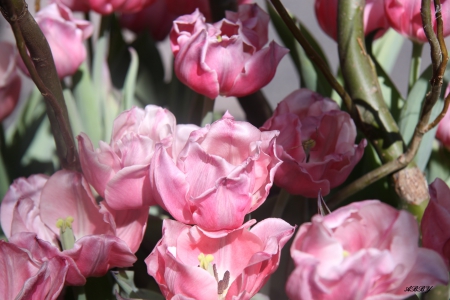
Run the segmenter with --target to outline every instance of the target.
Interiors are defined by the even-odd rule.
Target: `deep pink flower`
[[[364,10],[364,28],[365,36],[376,30],[381,30],[376,33],[377,38],[383,35],[389,27],[387,19],[385,15],[383,4],[383,0],[367,0]],[[315,13],[319,24],[323,31],[330,37],[336,41],[337,39],[337,28],[338,0],[315,0]]]
[[[130,13],[134,13],[139,11],[157,0],[56,0],[57,2],[62,3],[70,8],[74,11],[81,11],[86,12],[90,10],[93,10],[100,14],[105,15],[115,12]]]
[[[279,103],[272,117],[262,126],[260,130],[280,130],[280,135],[277,139],[277,146],[280,158],[283,162],[275,176],[275,183],[292,194],[299,194],[306,197],[316,198],[320,189],[323,195],[327,195],[331,189],[343,183],[362,156],[367,142],[363,139],[358,146],[354,144],[356,136],[356,128],[348,113],[341,111],[335,102],[307,89],[301,89],[293,92]]]
[[[191,133],[186,144],[179,154],[161,145],[157,145],[150,168],[150,180],[155,196],[156,201],[178,221],[188,224],[195,224],[210,231],[235,229],[243,224],[244,216],[259,207],[265,200],[272,185],[275,172],[280,162],[275,153],[275,140],[278,131],[262,132],[249,123],[236,121],[230,114],[226,113],[221,120],[215,122]]]
[[[84,175],[88,181],[106,201],[110,207],[117,210],[130,209],[135,209],[154,204],[149,188],[148,169],[156,143],[162,143],[168,147],[172,142],[172,137],[176,124],[175,116],[166,109],[154,105],[150,105],[143,109],[135,107],[120,114],[114,121],[112,136],[110,144],[99,141],[99,149],[95,150],[87,135],[83,133],[78,136],[78,140],[80,160]]]
[[[64,5],[54,3],[45,7],[36,14],[35,18],[50,46],[58,75],[61,78],[74,74],[86,57],[86,51],[83,42],[93,34],[93,25],[88,21],[74,18],[71,11]],[[20,58],[20,68],[27,74],[29,74]]]
[[[1,224],[6,236],[15,243],[20,244],[34,254],[32,249],[25,246],[34,247],[29,240],[17,238],[22,232],[34,232],[39,239],[51,243],[42,247],[53,248],[51,256],[42,255],[42,259],[60,256],[73,259],[79,271],[85,277],[104,275],[110,267],[124,267],[132,265],[136,259],[126,242],[117,237],[115,225],[110,223],[113,217],[106,211],[101,212],[99,207],[96,203],[89,186],[80,173],[67,171],[59,171],[46,180],[40,176],[32,176],[30,180],[20,179],[15,182],[7,193],[1,205]],[[75,242],[72,249],[61,249],[63,254],[58,254],[61,240],[60,228],[57,224],[60,220],[64,221],[73,219],[70,226],[73,231]],[[134,233],[134,239],[142,239],[142,230]],[[134,245],[133,237],[127,238]],[[45,253],[51,251],[47,249]]]
[[[256,33],[250,41],[246,34],[250,31],[245,25],[250,26],[245,21],[246,17],[241,21],[237,23],[224,19],[214,24],[205,23],[205,17],[197,10],[192,14],[183,16],[175,20],[170,36],[172,50],[175,57],[175,71],[178,78],[184,83],[197,92],[213,99],[219,95],[230,96],[243,96],[253,93],[270,82],[275,74],[278,63],[288,51],[272,41],[268,47],[259,50],[254,44],[260,45]],[[254,18],[253,21],[259,21],[263,18]],[[259,28],[259,24],[253,27]]]
[[[438,128],[436,132],[436,137],[446,148],[450,149],[450,110],[448,110],[446,114],[439,123]],[[445,92],[445,97],[447,97],[450,92],[450,85],[448,85]]]
[[[388,205],[375,200],[368,200],[350,204],[324,216],[317,215],[312,218],[312,222],[303,224],[298,231],[291,248],[291,254],[296,267],[286,283],[286,290],[290,299],[315,300],[350,299],[354,300],[373,299],[403,299],[412,294],[404,289],[409,286],[427,286],[448,283],[448,274],[441,257],[434,251],[418,247],[419,232],[417,222],[411,214],[405,211],[399,211]]]
[[[15,245],[0,240],[0,288],[2,300],[14,300],[43,299],[52,300],[57,299],[64,285],[64,281],[67,271],[67,266],[64,259],[57,257],[52,258],[45,261],[39,261],[33,258],[30,252]]]
[[[401,34],[416,42],[423,43],[428,42],[423,29],[422,21],[420,12],[421,4],[421,0],[409,0],[405,1],[391,0],[385,0],[384,5],[386,17],[391,27]],[[450,6],[449,1],[443,0],[441,3],[441,11],[443,20],[447,20],[450,15]],[[431,2],[431,15],[434,29],[436,33],[436,26],[434,4],[435,3]],[[450,33],[450,26],[449,22],[443,22],[443,32],[444,36],[448,36]]]
[[[16,47],[10,43],[4,42],[0,42],[0,47],[2,55],[0,55],[0,122],[12,113],[19,99],[20,92],[21,86],[21,79],[17,73],[16,55]]]
[[[261,288],[278,266],[281,249],[294,233],[294,227],[280,219],[267,219],[262,221],[249,230],[248,229],[254,222],[254,220],[248,222],[239,228],[224,234],[217,234],[204,231],[196,226],[192,227],[172,220],[164,220],[163,227],[163,236],[152,252],[146,259],[148,273],[155,278],[160,287],[161,291],[166,299],[195,299],[199,300],[224,299],[250,299]]]
[[[437,252],[442,256],[448,269],[450,270],[450,229],[449,231],[450,223],[450,190],[446,183],[438,178],[429,186],[430,197],[430,201],[424,213],[421,224],[422,240],[423,247],[435,250]]]

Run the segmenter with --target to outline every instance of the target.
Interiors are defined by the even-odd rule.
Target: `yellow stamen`
[[[56,227],[60,229],[62,231],[60,232],[64,232],[68,229],[66,228],[72,228],[72,224],[74,220],[74,218],[70,216],[68,216],[65,220],[61,218],[57,220],[56,225]]]
[[[302,146],[306,155],[306,162],[309,162],[310,154],[310,150],[315,147],[316,143],[315,140],[311,139],[308,139],[302,142]]]
[[[344,258],[349,256],[350,254],[347,250],[343,250],[343,254]]]
[[[208,270],[209,264],[214,260],[214,256],[210,254],[205,255],[204,253],[200,253],[198,257],[199,263],[199,267],[203,268],[204,270]]]
[[[217,37],[218,42],[222,42],[223,39],[222,38],[219,34]]]

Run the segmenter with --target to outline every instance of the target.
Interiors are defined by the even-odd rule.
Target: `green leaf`
[[[134,271],[125,270],[122,270],[118,271],[111,271],[112,274],[116,281],[119,285],[122,290],[128,295],[129,295],[133,292],[139,291],[137,290],[139,289],[135,286],[134,281]]]
[[[427,182],[429,183],[433,182],[436,178],[440,178],[448,184],[446,185],[450,185],[450,154],[448,150],[440,146],[436,140],[433,146],[433,150],[428,163],[427,168]]]
[[[136,50],[132,48],[128,48],[131,55],[131,61],[125,80],[124,87],[122,91],[123,98],[122,101],[121,109],[124,110],[130,109],[133,105],[134,101],[135,88],[136,80],[138,72],[139,60]]]
[[[429,87],[429,80],[432,75],[431,64],[422,74],[413,86],[403,107],[400,114],[399,123],[400,131],[406,144],[409,144],[412,138],[416,126],[418,122],[422,105]],[[417,153],[414,159],[420,170],[424,170],[431,154],[433,142],[437,128],[437,126],[424,135]],[[443,106],[443,101],[439,100],[433,108],[431,115],[430,121],[434,120],[441,111]]]
[[[65,99],[69,117],[69,120],[72,128],[72,132],[74,136],[76,136],[82,132],[86,132],[84,128],[84,123],[82,118],[79,112],[73,96],[70,90],[66,88],[63,90],[63,94]]]
[[[382,91],[383,97],[386,103],[389,108],[391,113],[395,120],[399,120],[401,108],[403,107],[405,101],[398,90],[394,83],[377,60],[376,57],[372,57],[373,61],[375,65],[379,83]]]
[[[289,29],[281,18],[273,8],[271,4],[266,1],[267,7],[273,24],[285,47],[286,47],[290,50],[290,54],[300,78],[300,86],[313,90],[327,97],[331,96],[332,89],[328,82],[322,73],[311,60],[310,60],[301,46],[295,39]],[[292,18],[295,22],[302,32],[304,37],[308,40],[309,43],[328,66],[328,63],[326,57],[319,44],[305,26],[298,20],[294,16]]]
[[[83,126],[83,130],[90,138],[94,146],[97,145],[102,136],[103,131],[101,111],[100,108],[101,100],[98,93],[94,87],[94,83],[90,75],[86,62],[84,62],[73,77],[73,85],[72,89],[75,100]]]
[[[378,62],[387,73],[390,73],[396,62],[401,49],[403,44],[406,39],[394,30],[390,28],[382,37],[374,41],[373,50],[373,54]]]

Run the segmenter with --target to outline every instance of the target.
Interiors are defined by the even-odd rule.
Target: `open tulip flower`
[[[446,183],[438,177],[429,187],[430,197],[430,201],[424,213],[421,225],[422,239],[423,247],[429,248],[434,250],[442,256],[449,270],[450,270],[450,194],[450,190]]]
[[[237,228],[242,225],[245,215],[256,209],[265,201],[273,182],[273,177],[280,162],[275,153],[275,139],[278,134],[277,131],[262,132],[249,123],[237,121],[227,112],[221,119],[191,133],[183,149],[178,153],[171,148],[166,148],[161,144],[157,145],[150,167],[150,181],[157,203],[169,212],[176,220],[188,224],[195,224],[208,231],[229,230]]]
[[[224,299],[249,299],[256,294],[276,269],[279,262],[281,249],[293,234],[295,228],[280,219],[267,219],[257,224],[249,230],[250,226],[256,222],[252,220],[234,230],[224,234],[219,234],[207,232],[196,226],[191,226],[170,220],[165,220],[163,226],[163,236],[152,252],[146,259],[148,273],[154,277],[166,299],[194,299],[201,300]]]
[[[118,210],[135,209],[154,204],[152,195],[149,189],[148,169],[155,147],[155,143],[162,143],[169,148],[172,142],[172,136],[175,130],[176,124],[175,116],[166,109],[154,105],[150,105],[143,109],[135,107],[120,114],[114,121],[111,143],[107,144],[102,141],[99,142],[99,149],[95,150],[88,136],[83,133],[78,136],[78,141],[81,165],[86,179],[105,200],[110,208]]]
[[[89,186],[80,173],[62,170],[47,179],[38,175],[26,179],[20,178],[12,185],[3,200],[1,207],[1,222],[3,230],[10,241],[31,252],[38,248],[46,249],[39,252],[42,259],[59,256],[75,262],[77,270],[85,277],[104,275],[110,268],[131,266],[136,259],[127,243],[118,237],[116,230],[116,224],[107,222],[113,218],[107,211],[101,211],[96,203]],[[138,243],[133,240],[132,245],[139,245],[143,234],[143,229],[135,231],[132,239],[137,239]],[[22,238],[25,233],[31,233],[37,235],[37,240],[32,238]],[[39,247],[35,246],[38,242]]]
[[[218,95],[229,96],[245,96],[255,92],[270,82],[274,76],[279,62],[288,51],[272,41],[267,48],[260,49],[267,39],[267,30],[262,27],[267,27],[266,17],[261,17],[265,13],[257,6],[251,9],[241,10],[237,15],[229,14],[234,21],[224,19],[214,24],[205,23],[205,17],[197,10],[189,15],[182,16],[175,21],[170,36],[171,45],[175,58],[174,66],[177,77],[185,84],[195,91],[214,100]]]
[[[363,139],[358,146],[354,144],[356,136],[356,128],[348,113],[341,111],[335,102],[307,89],[301,89],[293,92],[279,103],[272,117],[262,126],[260,130],[280,130],[280,135],[277,140],[277,146],[280,158],[283,162],[275,174],[275,183],[290,193],[312,198],[316,197],[321,189],[322,195],[327,195],[331,189],[343,183],[362,156],[367,142]]]
[[[352,300],[375,299],[404,299],[412,294],[405,289],[409,286],[431,286],[448,283],[448,273],[441,257],[434,251],[418,247],[419,234],[417,222],[411,214],[405,211],[399,211],[375,199],[353,203],[337,210],[326,216],[317,215],[312,218],[312,222],[303,224],[300,228],[291,247],[291,255],[296,265],[286,284],[286,291],[291,300],[323,300],[346,299]]]

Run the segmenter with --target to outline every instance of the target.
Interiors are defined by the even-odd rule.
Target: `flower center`
[[[63,250],[65,250],[73,248],[75,242],[75,238],[73,233],[72,226],[74,219],[72,216],[69,216],[65,219],[61,219],[63,218],[58,219],[56,223],[56,227],[60,229],[60,239]]]
[[[223,40],[221,35],[217,35],[216,37],[218,42],[222,42],[222,40]]]
[[[347,250],[343,250],[343,257],[345,258],[349,256],[350,256],[350,254]]]
[[[316,143],[315,140],[312,139],[308,139],[302,142],[302,146],[306,155],[306,163],[308,163],[310,158],[310,150],[315,147]]]
[[[219,276],[217,270],[216,264],[209,264],[214,260],[214,256],[210,254],[205,255],[204,253],[200,253],[198,257],[199,263],[199,267],[207,271],[212,275],[213,275],[216,280],[218,284],[218,293],[221,297],[222,298],[226,295],[226,291],[229,287],[230,273],[228,270],[224,272],[223,278],[220,281]]]

